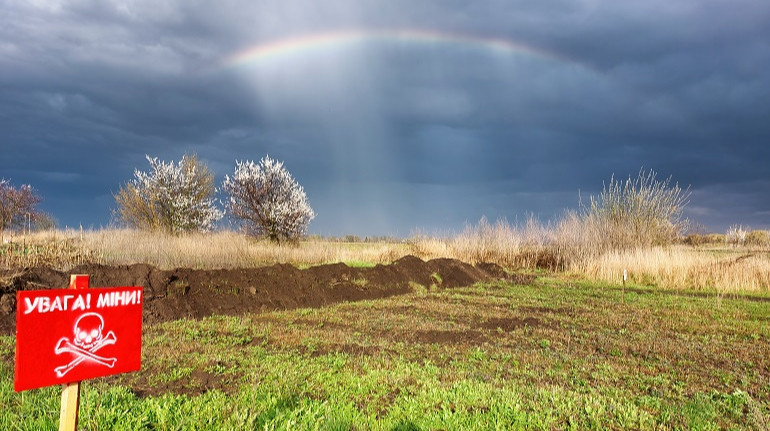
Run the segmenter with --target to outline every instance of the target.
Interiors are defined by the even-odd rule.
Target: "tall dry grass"
[[[458,235],[441,238],[419,236],[412,239],[411,243],[417,254],[432,257],[450,257],[472,263],[485,262],[493,262],[512,269],[533,269],[566,270],[573,262],[581,262],[592,259],[606,251],[613,249],[602,226],[593,219],[586,219],[573,212],[567,212],[561,219],[554,223],[543,223],[530,216],[523,224],[513,225],[504,220],[499,220],[493,224],[483,217],[476,225],[468,225]]]
[[[0,241],[0,268],[19,268],[39,266],[68,267],[95,261],[96,257],[93,252],[85,248],[76,239],[63,237],[58,238],[46,236],[36,235],[32,236],[23,236],[12,239]]]
[[[443,237],[416,235],[408,241],[346,242],[316,238],[302,241],[295,245],[277,245],[268,241],[257,241],[233,232],[181,235],[176,236],[121,229],[90,231],[55,231],[14,238],[12,243],[0,245],[0,267],[21,267],[47,265],[62,270],[87,262],[115,265],[147,263],[163,269],[182,267],[205,269],[255,267],[287,262],[302,267],[328,263],[343,262],[354,265],[387,264],[409,254],[425,259],[449,257],[472,263],[493,262],[512,270],[546,270],[559,271],[587,279],[620,284],[625,269],[632,283],[676,289],[707,289],[728,292],[770,292],[770,249],[755,246],[713,245],[707,248],[684,245],[661,247],[641,247],[616,250],[603,248],[601,232],[583,224],[578,216],[568,213],[557,223],[543,224],[531,219],[520,225],[512,225],[504,220],[491,223],[484,219],[455,235]]]
[[[687,246],[674,246],[665,248],[661,247],[614,251],[608,252],[588,261],[576,263],[569,270],[588,278],[616,284],[621,283],[624,270],[626,269],[630,282],[642,285],[652,285],[664,288],[679,289],[707,289],[728,292],[742,291],[753,292],[770,292],[770,253],[736,249],[719,252],[700,250]]]
[[[418,237],[412,239],[412,244],[418,255],[429,257],[450,257],[473,263],[493,262],[514,270],[529,270],[544,269],[562,271],[583,278],[617,284],[622,283],[622,274],[626,269],[632,283],[676,289],[704,289],[728,292],[770,292],[770,249],[751,246],[720,245],[706,248],[683,245],[614,248],[607,239],[605,227],[591,219],[582,218],[577,213],[567,213],[557,223],[543,224],[531,219],[522,225],[516,226],[500,220],[493,225],[483,218],[477,225],[469,225],[458,235],[444,238]]]
[[[13,245],[25,243],[29,252],[14,259],[0,262],[12,267],[41,265],[45,264],[65,270],[85,261],[110,265],[121,265],[137,263],[147,263],[163,269],[186,267],[199,269],[244,268],[283,263],[305,266],[339,262],[344,262],[356,265],[367,265],[391,262],[410,253],[411,249],[407,244],[399,242],[370,242],[350,243],[318,239],[301,241],[297,244],[275,244],[265,240],[255,240],[237,233],[225,231],[216,233],[177,235],[145,232],[128,229],[107,229],[95,231],[52,231],[14,238]],[[71,253],[57,257],[55,251],[63,249],[61,244],[66,244]]]
[[[483,216],[476,225],[468,225],[459,234],[442,238],[419,235],[411,238],[409,242],[414,254],[425,259],[444,257],[453,258],[471,263],[490,262],[509,268],[545,268],[555,270],[560,268],[560,257],[554,253],[554,230],[548,225],[543,224],[533,218],[529,218],[523,225],[512,225],[506,220],[499,220],[492,224]]]

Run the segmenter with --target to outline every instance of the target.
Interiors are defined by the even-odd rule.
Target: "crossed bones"
[[[84,349],[73,344],[67,338],[61,338],[55,348],[55,354],[71,353],[77,356],[68,364],[54,368],[57,377],[61,378],[79,364],[85,360],[89,360],[111,368],[115,365],[117,358],[105,358],[95,354],[98,350],[105,346],[115,344],[117,338],[111,330],[103,339],[96,343],[89,349]]]

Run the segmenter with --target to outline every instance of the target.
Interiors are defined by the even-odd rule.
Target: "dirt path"
[[[0,273],[5,283],[0,286],[0,334],[9,334],[15,332],[15,294],[17,290],[29,290],[67,287],[70,274],[91,274],[91,286],[144,286],[144,323],[149,324],[183,318],[200,318],[214,314],[235,315],[251,312],[321,306],[340,302],[382,298],[410,292],[414,283],[425,286],[436,285],[443,288],[469,286],[476,282],[503,278],[507,276],[500,266],[488,264],[474,266],[452,259],[437,259],[426,262],[408,255],[389,265],[378,265],[372,268],[352,268],[340,263],[313,267],[301,270],[287,264],[252,269],[196,270],[183,268],[166,271],[143,264],[123,266],[83,265],[65,273],[46,268],[32,268],[16,274]]]

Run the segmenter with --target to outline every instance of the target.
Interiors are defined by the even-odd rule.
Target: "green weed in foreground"
[[[765,302],[681,296],[654,290],[627,291],[624,305],[617,290],[550,281],[536,286],[485,285],[453,290],[426,291],[387,300],[345,304],[316,310],[301,310],[240,317],[214,317],[197,322],[179,321],[146,328],[143,372],[124,375],[116,380],[84,383],[80,429],[170,430],[187,429],[429,430],[550,429],[664,429],[767,429],[770,406],[770,330],[767,325],[770,309]],[[60,390],[51,388],[18,394],[12,392],[13,337],[1,337],[0,348],[0,429],[56,429]],[[222,384],[208,391],[195,376],[202,372]],[[137,389],[157,395],[136,396]]]

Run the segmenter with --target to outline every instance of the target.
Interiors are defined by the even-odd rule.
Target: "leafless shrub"
[[[705,235],[696,233],[691,233],[684,238],[682,242],[687,245],[693,246],[694,247],[698,247],[707,244],[706,237]]]
[[[683,189],[677,184],[671,184],[671,177],[664,180],[658,180],[655,172],[651,170],[647,172],[641,171],[635,179],[629,176],[626,181],[617,181],[613,176],[597,197],[591,196],[589,205],[582,208],[582,219],[589,229],[596,229],[599,236],[597,245],[600,250],[623,249],[671,244],[675,239],[685,231],[688,225],[688,220],[682,216],[689,199],[689,189]]]
[[[223,186],[224,190],[229,196],[225,204],[230,214],[241,222],[242,226],[247,233],[254,236],[265,236],[276,243],[287,240],[294,241],[304,235],[310,222],[315,216],[303,188],[297,183],[281,162],[276,161],[267,156],[257,164],[252,161],[238,162],[233,177],[226,176]]]
[[[745,241],[745,245],[752,247],[766,247],[770,246],[770,232],[763,230],[753,230],[746,235]]]
[[[48,231],[53,230],[57,228],[58,222],[56,218],[52,214],[45,212],[39,212],[37,217],[34,222],[33,231]]]
[[[215,192],[213,173],[195,156],[186,155],[177,163],[171,162],[167,163],[146,155],[150,168],[150,172],[134,171],[134,179],[125,184],[115,196],[118,207],[117,215],[125,225],[143,230],[160,231],[176,234],[184,232],[204,232],[212,230],[216,222],[223,216],[223,212],[216,208],[213,196]]]
[[[705,234],[705,240],[707,244],[712,244],[714,245],[719,244],[723,244],[726,242],[726,238],[724,234],[716,233]]]
[[[493,262],[511,268],[543,268],[553,270],[560,270],[582,265],[607,252],[672,244],[688,226],[688,221],[682,217],[682,212],[687,203],[689,192],[671,184],[670,178],[660,182],[653,171],[641,171],[636,179],[629,178],[625,181],[615,181],[614,176],[597,197],[591,197],[589,206],[582,206],[579,211],[568,211],[557,221],[545,224],[530,216],[523,225],[511,226],[506,220],[499,220],[493,225],[484,217],[475,225],[469,225],[458,235],[439,242],[433,238],[413,238],[411,242],[418,255],[436,256],[442,253],[469,262]]]
[[[579,211],[567,211],[554,227],[549,248],[560,268],[580,266],[607,252],[672,244],[689,226],[688,220],[683,217],[682,212],[688,201],[689,191],[671,183],[671,178],[661,181],[656,178],[655,171],[641,171],[635,179],[630,177],[624,181],[619,181],[612,177],[598,196],[591,196],[588,206],[581,204]]]
[[[41,200],[30,185],[22,185],[17,188],[12,186],[9,180],[0,179],[0,238],[6,229],[22,228],[34,221],[38,214],[36,207]]]

